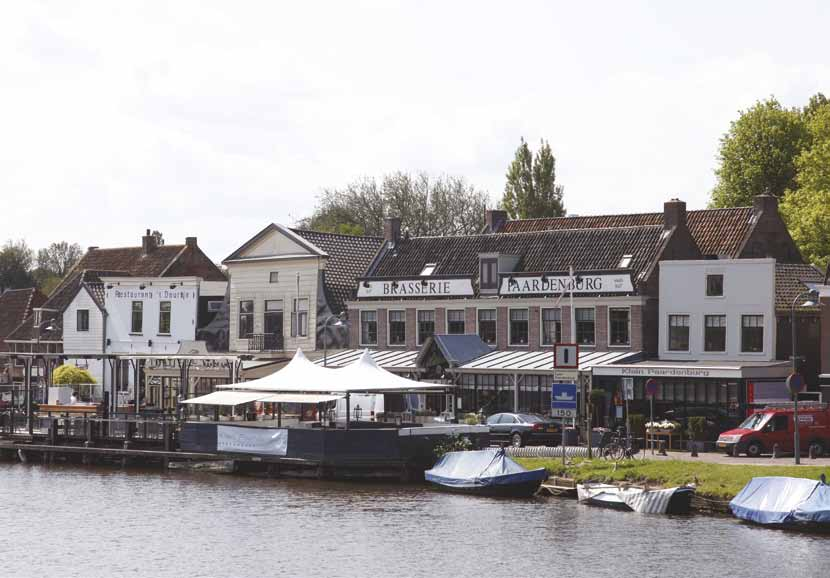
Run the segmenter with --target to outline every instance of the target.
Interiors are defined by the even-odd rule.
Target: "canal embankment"
[[[728,503],[753,477],[770,476],[788,476],[817,479],[822,473],[830,475],[830,465],[769,465],[716,463],[704,460],[695,461],[684,459],[636,459],[617,462],[599,459],[574,458],[563,464],[561,458],[524,458],[516,457],[515,460],[528,469],[545,467],[551,475],[572,480],[576,483],[591,482],[622,483],[634,483],[657,487],[670,487],[695,483],[698,498],[711,503],[709,508],[702,504],[699,509],[710,509],[716,511],[723,509],[717,505]]]

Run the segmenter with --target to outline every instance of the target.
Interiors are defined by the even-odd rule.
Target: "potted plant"
[[[702,437],[706,427],[706,418],[702,416],[691,416],[688,420],[689,448],[695,456],[698,451],[702,451],[703,447]]]

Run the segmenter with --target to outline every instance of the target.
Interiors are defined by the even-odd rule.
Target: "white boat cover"
[[[830,486],[817,480],[789,477],[758,477],[753,479],[730,501],[730,507],[736,517],[762,524],[784,524],[807,523],[830,524]]]
[[[577,484],[578,502],[593,502],[609,504],[624,504],[637,513],[657,514],[666,514],[671,498],[679,488],[655,489],[651,490],[637,487],[623,487],[607,484]]]
[[[448,385],[411,380],[394,374],[378,366],[367,349],[354,363],[339,369],[325,368],[312,363],[299,348],[291,361],[281,370],[262,378],[242,383],[219,385],[216,389],[232,389],[240,391],[257,391],[291,393],[310,393],[314,392],[339,393],[365,392],[370,393],[426,391],[447,389]]]

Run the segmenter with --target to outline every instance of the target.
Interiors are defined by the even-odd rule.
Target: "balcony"
[[[247,351],[252,352],[276,352],[283,351],[284,347],[283,337],[281,334],[269,333],[263,333],[259,334],[249,334],[246,338],[242,340],[243,345],[247,341]]]

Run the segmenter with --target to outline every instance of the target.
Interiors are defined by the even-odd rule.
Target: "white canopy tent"
[[[282,369],[268,376],[255,380],[234,384],[218,385],[217,389],[241,391],[255,391],[293,393],[311,393],[322,392],[346,394],[353,393],[405,393],[446,390],[447,385],[411,380],[392,373],[378,366],[367,349],[353,364],[337,369],[325,368],[312,363],[299,348],[291,361]]]
[[[306,394],[277,394],[265,392],[249,391],[219,391],[186,400],[181,403],[191,404],[235,406],[256,401],[271,403],[325,403],[341,399],[344,395]]]
[[[222,391],[217,393],[245,393],[249,395],[276,394],[272,398],[258,397],[254,401],[272,401],[276,403],[319,403],[345,397],[347,417],[350,411],[350,394],[362,393],[371,394],[444,392],[450,385],[410,380],[392,373],[378,366],[367,349],[358,359],[346,367],[335,369],[322,367],[312,363],[299,348],[291,361],[281,370],[262,378],[246,382],[216,386]],[[209,396],[188,400],[188,403],[212,403],[208,401],[198,401]],[[299,397],[290,399],[285,396],[303,396],[309,401],[301,401]],[[322,400],[323,394],[327,394],[332,399]],[[346,428],[350,422],[347,418]]]

